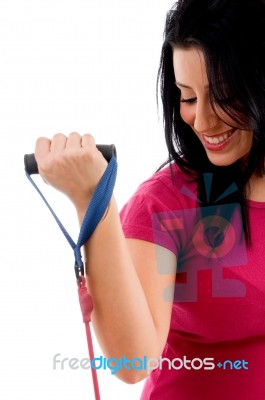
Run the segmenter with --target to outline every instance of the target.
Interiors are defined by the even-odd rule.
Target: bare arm
[[[156,246],[151,243],[134,239],[125,239],[122,229],[116,204],[113,197],[107,213],[102,220],[89,240],[84,247],[88,285],[92,296],[94,307],[92,315],[92,322],[98,339],[105,356],[119,358],[125,356],[129,359],[136,357],[158,358],[163,350],[169,329],[172,301],[164,301],[163,292],[166,287],[173,286],[175,279],[174,273],[176,262],[175,256],[169,251],[164,251],[163,258],[159,262],[170,264],[172,274],[160,275],[157,263]],[[44,138],[38,140],[35,153],[41,175],[49,183],[66,194],[74,204],[81,222],[94,189],[106,166],[105,159],[96,151],[91,155],[94,143],[89,134],[80,150],[80,135],[73,134],[68,139],[61,135],[56,135],[52,142]],[[146,377],[146,371],[122,370],[116,375],[122,380],[132,383],[140,380]]]
[[[122,231],[116,206],[112,199],[112,205],[105,219],[98,227],[85,247],[89,288],[92,296],[94,307],[92,318],[93,325],[102,350],[107,357],[119,358],[125,356],[129,359],[136,357],[159,358],[164,347],[168,333],[171,313],[172,302],[165,301],[163,297],[163,290],[170,285],[174,284],[175,275],[161,275],[158,270],[155,244],[135,239],[125,239]],[[130,382],[136,381],[145,377],[146,371],[124,371],[119,372],[120,378]],[[175,256],[170,252],[166,250],[162,262],[171,263],[174,270],[176,263]]]

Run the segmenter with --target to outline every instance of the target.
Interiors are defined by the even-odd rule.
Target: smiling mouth
[[[235,132],[237,130],[233,129],[228,132],[221,134],[213,136],[211,136],[203,135],[204,140],[211,145],[217,145],[222,143],[229,139]]]

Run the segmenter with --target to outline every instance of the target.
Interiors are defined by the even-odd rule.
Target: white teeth
[[[206,136],[204,135],[205,140],[209,143],[212,144],[219,144],[223,142],[229,138],[232,134],[232,132],[228,132],[230,133],[226,133],[218,136],[212,137]]]

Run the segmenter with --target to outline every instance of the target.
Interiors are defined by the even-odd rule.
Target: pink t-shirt
[[[173,163],[170,171],[169,166],[155,174],[148,180],[140,185],[138,189],[121,211],[120,215],[125,236],[156,243],[175,253],[177,257],[177,269],[174,299],[169,333],[162,357],[168,359],[170,363],[165,360],[146,380],[141,400],[265,400],[265,244],[265,202],[248,201],[251,232],[253,245],[252,249],[246,247],[244,238],[239,204],[206,207],[202,217],[197,196],[197,185]],[[166,264],[159,273],[167,273]]]

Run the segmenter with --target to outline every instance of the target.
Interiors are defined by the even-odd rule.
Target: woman
[[[261,0],[179,0],[168,14],[159,72],[159,79],[163,105],[165,133],[169,154],[168,164],[141,185],[119,214],[113,197],[105,215],[85,247],[87,280],[94,304],[92,319],[94,329],[105,357],[154,360],[149,366],[153,371],[147,378],[141,400],[160,400],[265,399],[263,364],[265,353],[265,264],[263,256],[265,227],[265,188],[264,165],[265,140],[265,64],[263,57],[265,46],[265,2]],[[74,204],[81,222],[96,186],[106,167],[106,162],[96,148],[93,136],[73,133],[67,137],[62,134],[55,135],[52,140],[41,138],[37,140],[35,153],[40,173],[46,181],[67,195]],[[118,372],[119,378],[130,384],[147,377],[148,371],[124,368]]]

